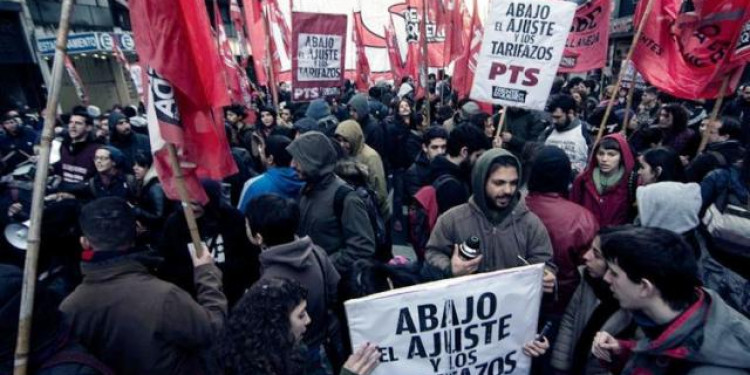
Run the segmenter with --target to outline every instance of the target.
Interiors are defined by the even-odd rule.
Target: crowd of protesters
[[[626,108],[626,88],[616,96],[612,114],[600,129],[612,87],[599,87],[600,79],[557,78],[545,111],[493,107],[455,96],[448,76],[430,76],[427,98],[416,98],[412,80],[358,89],[347,82],[340,94],[306,103],[292,103],[282,86],[278,109],[261,93],[251,109],[237,104],[224,108],[225,130],[239,172],[220,181],[202,180],[209,203],[191,203],[205,251],[199,254],[193,246],[182,205],[167,198],[154,168],[143,108],[117,106],[105,112],[95,106],[77,107],[57,118],[51,170],[47,186],[29,364],[34,374],[370,374],[379,362],[378,342],[351,348],[342,302],[354,298],[425,282],[533,264],[545,264],[539,327],[550,321],[552,328],[525,345],[522,353],[533,358],[533,374],[747,374],[750,369],[750,230],[730,239],[709,228],[707,217],[738,211],[737,219],[750,212],[750,84],[741,86],[714,121],[707,117],[708,103],[675,99],[652,87],[636,90],[633,108]],[[4,109],[0,139],[0,225],[16,228],[29,219],[35,162],[42,124],[39,115],[27,108]],[[18,322],[24,254],[23,244],[9,238],[0,245],[0,375],[12,372]],[[481,240],[481,255],[469,261],[458,255],[458,245],[475,236]],[[394,244],[410,246],[414,255],[394,254]]]

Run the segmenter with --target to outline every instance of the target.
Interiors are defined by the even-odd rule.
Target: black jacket
[[[509,111],[506,117],[506,131],[512,134],[512,138],[507,144],[507,149],[517,156],[521,155],[524,145],[530,141],[536,141],[544,131],[547,125],[541,116],[534,112],[520,109],[514,109]]]
[[[237,302],[247,288],[259,278],[259,249],[248,241],[245,230],[245,221],[243,215],[237,210],[225,204],[217,205],[209,203],[203,216],[197,219],[201,240],[207,245],[213,256],[215,263],[222,270],[224,291],[230,307]],[[173,283],[195,296],[196,292],[193,279],[193,268],[187,245],[191,241],[183,211],[179,210],[170,215],[164,226],[163,236],[160,248],[160,253],[164,258],[164,262],[159,270],[160,278]]]
[[[110,145],[116,147],[125,154],[128,164],[127,171],[130,171],[130,169],[134,163],[135,155],[140,152],[151,154],[150,143],[148,136],[131,131],[129,135],[125,136],[118,134],[116,130],[110,135]]]
[[[137,220],[148,229],[150,237],[154,240],[158,239],[169,213],[168,206],[169,208],[168,200],[157,177],[149,178],[147,182],[137,188],[137,194],[135,198],[135,206],[133,209]]]
[[[707,145],[705,151],[699,155],[689,164],[685,170],[688,182],[701,182],[705,176],[713,170],[720,167],[727,167],[743,157],[744,149],[739,141],[735,140],[728,140],[728,141],[712,143]]]
[[[427,157],[422,151],[417,157],[413,164],[407,169],[405,176],[405,186],[408,197],[412,197],[416,194],[418,190],[431,183],[430,176],[430,162]]]
[[[436,189],[436,197],[438,204],[438,208],[440,215],[451,208],[467,202],[470,195],[468,173],[464,172],[462,168],[448,160],[446,156],[437,156],[432,161],[430,165],[430,173],[431,179],[430,183],[434,183],[440,177],[447,174],[453,178],[441,184]]]
[[[411,166],[421,151],[421,145],[422,141],[420,132],[409,127],[400,116],[389,116],[386,121],[389,139],[388,144],[389,151],[386,155],[392,170],[405,170]],[[385,156],[381,154],[381,159]]]

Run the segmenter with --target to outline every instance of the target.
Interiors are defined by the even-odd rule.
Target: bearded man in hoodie
[[[504,149],[494,149],[484,153],[477,161],[472,170],[472,195],[467,203],[455,207],[447,211],[438,218],[426,248],[426,261],[446,278],[466,275],[478,272],[490,272],[524,265],[528,263],[544,263],[551,260],[553,251],[548,233],[540,219],[528,209],[520,197],[518,186],[521,175],[521,165],[517,158]],[[472,260],[464,260],[458,254],[458,246],[472,236],[480,237],[482,255]],[[547,267],[543,282],[544,292],[552,292],[555,284],[554,267]]]

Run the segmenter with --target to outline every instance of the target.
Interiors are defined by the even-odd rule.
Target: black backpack
[[[362,186],[354,186],[345,184],[336,189],[334,200],[334,211],[340,226],[342,223],[342,219],[344,200],[349,193],[355,193],[364,203],[374,233],[376,246],[375,259],[386,262],[392,258],[391,242],[387,230],[385,221],[380,213],[375,193],[369,188]]]

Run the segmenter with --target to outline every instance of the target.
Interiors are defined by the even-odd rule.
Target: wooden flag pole
[[[698,152],[699,153],[703,152],[708,143],[708,137],[710,129],[711,123],[715,122],[718,118],[719,112],[721,109],[726,92],[732,73],[731,73],[724,76],[721,84],[720,91],[709,118],[708,122],[703,130],[701,142],[699,147]]]
[[[596,140],[597,144],[603,136],[605,126],[611,113],[615,100],[619,94],[620,89],[626,69],[621,69],[618,76],[618,79],[605,111],[604,116],[601,122]],[[632,56],[652,10],[653,6],[653,0],[647,0],[646,8],[640,23],[629,48],[625,61],[630,63],[632,60]],[[633,81],[633,86],[635,83],[635,78]]]
[[[502,133],[504,129],[505,122],[507,114],[509,107],[505,106],[507,107],[504,107],[499,120],[495,135],[495,140],[501,139]]]
[[[630,120],[630,110],[632,106],[633,102],[633,98],[635,89],[635,79],[628,89],[625,112],[624,111],[623,127],[621,131],[623,136],[627,137],[627,131]]]
[[[178,154],[174,144],[167,143],[169,159],[175,178],[175,183],[181,202],[190,234],[191,240],[195,249],[196,256],[201,257],[203,253],[203,248],[194,212],[192,208],[191,203],[187,189],[183,172],[179,162]]]
[[[62,81],[62,77],[67,46],[69,27],[69,21],[73,5],[73,0],[63,0],[61,7],[61,12],[56,41],[56,46],[51,80],[46,107],[39,154],[35,176],[31,208],[31,217],[25,261],[22,289],[18,331],[15,352],[14,375],[26,375],[28,371],[28,362],[35,292],[37,277],[37,269],[41,238],[41,226],[43,217],[44,201],[51,149],[51,144],[54,137],[53,129],[55,122]]]

